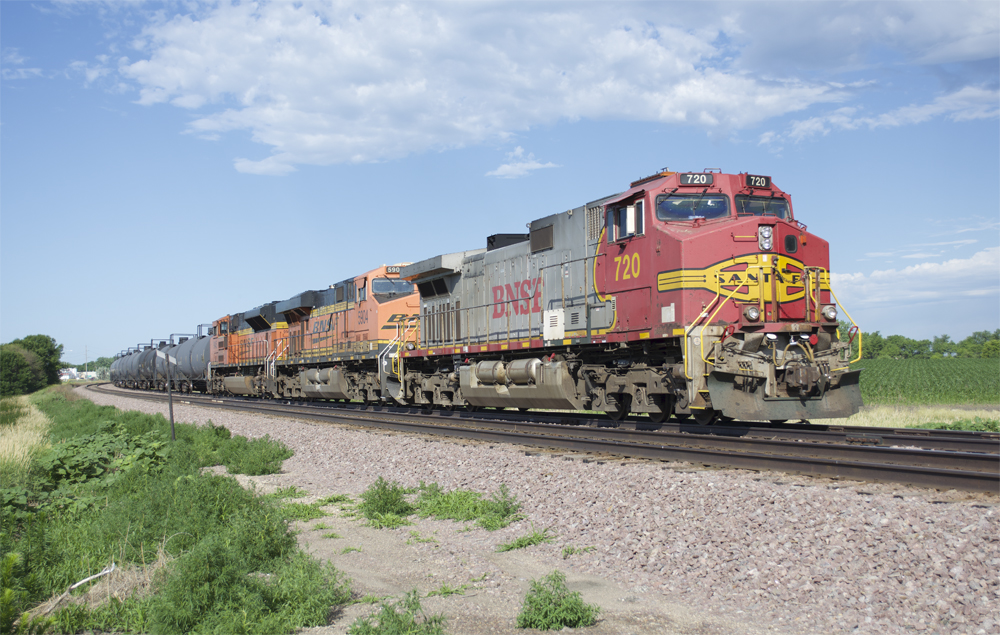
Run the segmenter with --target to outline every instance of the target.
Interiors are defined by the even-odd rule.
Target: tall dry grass
[[[920,407],[908,406],[874,406],[865,409],[847,419],[841,420],[838,425],[897,428],[910,427],[920,427],[936,423],[951,423],[963,420],[971,420],[977,417],[988,420],[1000,420],[1000,409],[987,407],[975,409],[961,409],[944,406],[924,406]],[[835,420],[817,419],[814,423],[833,424]]]
[[[18,476],[25,474],[35,453],[49,446],[49,432],[50,420],[25,396],[4,399],[5,402],[13,402],[10,410],[19,414],[14,422],[0,427],[0,474],[4,474],[4,480],[16,480]]]

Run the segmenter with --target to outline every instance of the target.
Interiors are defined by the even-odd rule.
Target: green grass
[[[343,554],[341,555],[346,554],[354,552],[362,552],[362,549],[359,547],[348,546],[343,548],[340,553]]]
[[[16,398],[4,398],[0,400],[0,430],[14,425],[18,419],[27,414],[27,409],[20,404]]]
[[[417,590],[413,590],[398,602],[386,601],[380,602],[379,611],[371,615],[358,618],[348,629],[348,635],[443,635],[446,621],[443,615],[426,616],[422,610]]]
[[[865,405],[1000,404],[1000,363],[997,359],[947,358],[945,359],[863,360],[854,366],[861,369],[860,385]]]
[[[97,406],[86,400],[69,401],[56,390],[34,395],[33,399],[50,420],[51,447],[34,461],[22,486],[0,489],[0,552],[4,554],[4,593],[0,601],[0,616],[15,616],[114,562],[117,566],[156,567],[160,551],[167,563],[151,576],[156,594],[112,601],[97,607],[77,606],[60,610],[53,615],[56,632],[103,631],[107,632],[210,633],[289,632],[298,628],[325,624],[332,606],[349,602],[350,591],[340,572],[300,552],[278,499],[261,497],[242,488],[234,478],[201,473],[202,468],[224,463],[232,473],[272,474],[292,452],[269,438],[250,441],[217,426],[176,425],[177,442],[169,441],[169,423],[162,417]],[[9,632],[9,624],[3,623],[0,632]]]
[[[520,504],[504,484],[490,498],[484,498],[482,494],[466,490],[443,491],[437,483],[422,484],[415,490],[405,488],[397,482],[390,482],[380,477],[360,495],[361,501],[354,510],[366,519],[367,525],[377,528],[395,528],[413,523],[406,518],[416,512],[422,517],[433,517],[439,519],[450,519],[462,522],[473,522],[488,530],[500,529],[524,517],[518,513]],[[419,492],[415,502],[411,502],[406,498],[415,492]]]
[[[424,537],[417,531],[409,531],[410,538],[406,542],[406,544],[423,543],[439,543],[436,539],[432,537]]]
[[[344,537],[334,532],[329,532],[328,533],[324,533],[321,537],[325,539],[341,539]]]
[[[498,545],[496,549],[497,552],[505,552],[545,543],[552,543],[555,537],[550,534],[550,529],[546,528],[540,532],[533,528],[532,532],[524,536],[519,537],[509,542]]]
[[[429,485],[421,483],[417,503],[420,516],[441,519],[450,519],[461,522],[474,522],[480,526],[491,531],[503,528],[524,517],[518,513],[520,505],[505,484],[501,484],[500,489],[489,498],[485,498],[479,493],[467,490],[455,490],[444,492],[436,482]]]
[[[567,587],[565,575],[557,570],[539,580],[532,580],[521,611],[517,618],[517,627],[544,630],[554,630],[566,627],[577,628],[593,625],[600,611],[598,606],[584,603],[579,592],[570,592]]]
[[[448,597],[452,595],[463,595],[468,586],[464,584],[458,587],[452,587],[447,584],[442,584],[442,586],[437,589],[430,591],[427,595],[427,597],[439,596],[442,597]]]
[[[323,506],[329,505],[350,503],[348,504],[353,504],[353,501],[350,496],[342,494],[336,494],[325,497],[316,503]]]
[[[597,547],[590,546],[579,548],[567,545],[563,548],[562,553],[563,559],[566,559],[573,555],[586,553],[595,551]]]
[[[1000,432],[1000,420],[996,419],[982,418],[977,416],[972,419],[964,419],[956,421],[924,424],[913,427],[918,427],[922,429],[955,430],[986,432]]]
[[[362,493],[360,497],[362,501],[357,507],[357,511],[366,518],[369,526],[377,528],[393,528],[412,523],[405,518],[416,510],[406,499],[406,495],[412,492],[394,481],[390,483],[380,476],[374,483]]]

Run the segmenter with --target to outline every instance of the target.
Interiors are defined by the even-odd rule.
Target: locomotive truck
[[[859,371],[851,369],[851,345],[838,337],[838,304],[829,284],[829,245],[794,217],[791,198],[766,176],[712,171],[677,173],[665,170],[632,183],[626,191],[530,222],[528,233],[491,235],[485,248],[438,255],[416,262],[384,266],[330,287],[214,320],[203,368],[181,378],[182,387],[220,393],[292,399],[354,400],[449,408],[531,408],[602,411],[616,421],[631,413],[645,413],[657,423],[671,416],[707,424],[723,418],[756,421],[846,417],[860,409]],[[112,368],[115,383],[158,388],[156,381],[143,380],[141,358],[152,345],[125,352]]]

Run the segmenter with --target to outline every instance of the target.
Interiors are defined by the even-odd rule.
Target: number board
[[[753,188],[771,188],[771,178],[772,177],[746,174],[746,186]]]
[[[696,186],[703,185],[713,185],[713,173],[685,173],[680,175],[680,185],[692,185]]]
[[[396,274],[400,273],[401,267],[402,266],[387,266],[386,268],[386,272],[387,274],[396,273]]]

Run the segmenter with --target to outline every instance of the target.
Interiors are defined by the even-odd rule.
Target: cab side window
[[[643,234],[643,213],[644,207],[642,200],[630,205],[624,205],[608,209],[608,239],[609,243],[629,238],[633,236]]]

